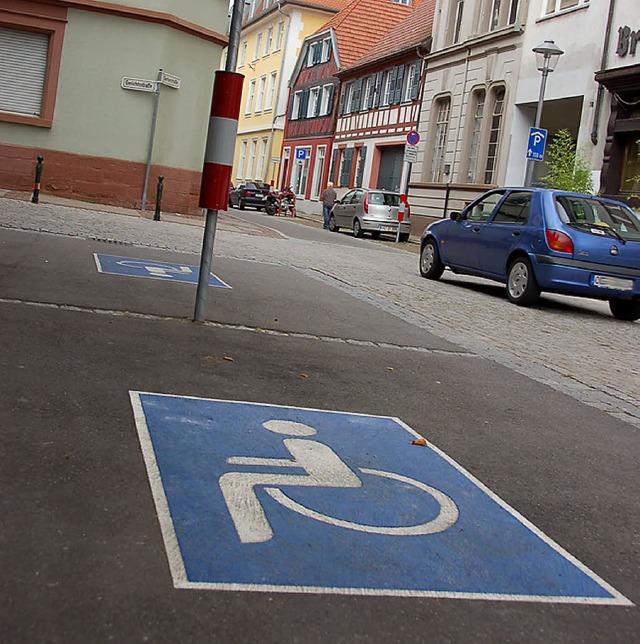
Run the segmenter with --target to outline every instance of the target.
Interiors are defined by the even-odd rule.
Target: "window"
[[[326,146],[318,146],[316,150],[316,154],[314,168],[312,185],[311,196],[312,199],[318,199],[320,192],[320,188],[323,175],[326,152]]]
[[[257,34],[256,38],[254,54],[253,59],[254,61],[258,59],[260,55],[262,44],[262,37],[263,35],[261,31]]]
[[[361,110],[365,110],[370,109],[371,105],[371,101],[373,94],[373,87],[374,77],[369,77],[364,80],[364,86],[362,96]]]
[[[504,195],[504,191],[497,191],[483,197],[465,212],[465,217],[468,221],[479,222],[485,222],[489,220],[497,203],[501,200]]]
[[[367,150],[366,146],[359,147],[359,153],[357,159],[356,171],[355,186],[362,187],[366,157]]]
[[[275,46],[273,51],[277,51],[281,49],[283,40],[284,32],[284,22],[282,19],[278,24],[277,28]]]
[[[242,43],[240,49],[240,53],[239,58],[238,67],[243,67],[245,63],[246,59],[247,47],[247,40],[245,39]]]
[[[344,87],[342,94],[342,101],[340,111],[341,114],[349,114],[350,112],[351,99],[353,87],[353,83],[347,83]]]
[[[319,114],[320,104],[319,96],[320,94],[321,88],[317,87],[310,90],[306,116],[308,118],[313,118]]]
[[[255,112],[259,112],[262,111],[266,82],[266,75],[260,77],[258,87],[258,91],[256,99]]]
[[[580,6],[588,5],[589,0],[546,0],[544,14],[547,15],[553,14],[568,9],[575,7]]]
[[[294,93],[292,98],[290,110],[290,119],[294,120],[299,118],[301,100],[302,92],[298,91]]]
[[[244,171],[246,160],[248,143],[247,140],[242,140],[240,146],[239,158],[238,163],[236,178],[239,179],[244,179]]]
[[[483,8],[480,18],[480,30],[482,33],[503,28],[509,25],[513,25],[517,22],[520,0],[484,0]]]
[[[253,101],[256,87],[256,79],[252,79],[250,82],[248,91],[247,100],[245,111],[246,116],[252,112]]]
[[[527,191],[514,191],[507,196],[501,205],[492,222],[494,223],[520,225],[526,224],[528,220],[532,194]]]
[[[412,0],[393,0],[391,1],[398,4],[410,6],[412,4]]]
[[[418,96],[420,77],[420,68],[418,63],[415,63],[408,66],[405,75],[406,80],[404,93],[402,101],[406,102],[415,100]]]
[[[386,76],[381,104],[386,106],[390,104],[393,99],[393,95],[395,87],[395,83],[397,72],[394,68],[394,70],[386,72]]]
[[[55,15],[60,13],[57,8],[43,9],[44,14],[40,19],[21,14],[19,9],[14,13],[8,13],[8,20],[16,24],[9,27],[0,27],[0,121],[10,122],[47,127],[52,125],[65,24],[63,21],[54,19]],[[29,30],[33,22],[37,23],[38,31]],[[51,21],[47,16],[50,10],[52,14]]]
[[[258,155],[258,159],[256,171],[256,178],[260,180],[264,179],[264,173],[266,153],[268,141],[268,137],[263,137],[260,142],[260,146]]]
[[[441,181],[444,174],[444,158],[448,132],[451,102],[449,97],[439,99],[436,105],[436,116],[434,142],[434,148],[432,161],[431,178],[432,181]]]
[[[341,161],[339,181],[339,185],[343,187],[348,187],[351,183],[351,169],[353,156],[354,152],[354,148],[347,148],[342,151],[342,157]]]
[[[490,128],[485,169],[484,184],[490,184],[494,182],[496,178],[496,170],[501,131],[505,93],[505,88],[499,88],[493,91],[493,105]]]
[[[454,14],[453,33],[452,43],[457,44],[460,39],[460,33],[462,21],[463,14],[464,0],[458,0],[456,6],[456,10]]]
[[[325,85],[322,89],[322,102],[320,110],[320,115],[326,115],[330,114],[332,106],[332,101],[334,89],[334,85]]]
[[[469,148],[466,178],[467,182],[471,183],[475,183],[481,142],[482,128],[485,99],[486,94],[484,90],[479,90],[473,93],[472,107],[473,111],[471,116]]]
[[[249,151],[247,167],[246,172],[246,178],[250,179],[254,178],[253,175],[256,153],[257,143],[257,139],[252,139],[249,147]]]
[[[620,191],[626,193],[636,193],[640,192],[640,145],[636,136],[628,137],[625,147],[624,154],[624,159],[620,187]]]
[[[277,73],[278,72],[274,71],[270,74],[267,87],[266,100],[264,107],[264,111],[271,110],[273,107],[274,97],[277,77]]]
[[[267,31],[267,35],[265,40],[264,55],[264,56],[268,56],[270,54],[273,42],[273,26],[271,26]]]
[[[330,60],[332,51],[332,42],[331,38],[326,38],[322,44],[322,62],[326,62]]]

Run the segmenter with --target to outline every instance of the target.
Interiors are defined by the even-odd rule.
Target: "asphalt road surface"
[[[0,198],[0,378],[2,521],[0,639],[4,642],[198,641],[271,642],[424,642],[629,642],[637,640],[640,556],[639,527],[638,325],[618,323],[596,302],[546,297],[540,309],[524,310],[509,304],[497,286],[450,277],[434,285],[418,278],[416,254],[359,239],[327,244],[221,215],[212,270],[223,284],[209,288],[207,323],[192,323],[201,227]]]

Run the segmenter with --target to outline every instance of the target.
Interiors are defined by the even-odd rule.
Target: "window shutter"
[[[375,107],[379,107],[381,103],[381,97],[383,89],[384,83],[383,83],[386,73],[387,72],[378,72],[376,75],[375,90],[374,95],[375,93],[373,105]]]
[[[322,54],[322,42],[318,42],[314,44],[313,65],[317,64],[321,62]]]
[[[327,114],[331,114],[333,110],[333,101],[335,93],[336,87],[335,85],[331,85],[329,91],[329,97],[327,103]]]
[[[406,68],[402,67],[397,68],[397,73],[395,89],[393,100],[394,103],[400,103],[402,99],[402,95],[403,83],[405,73],[405,69]]]
[[[294,100],[295,94],[291,92],[289,100],[289,119],[292,120],[295,118],[293,113],[294,107]]]
[[[4,28],[0,28],[0,111],[11,112],[33,116],[41,116],[42,99],[47,66],[49,39],[47,34]]]
[[[318,116],[320,114],[322,101],[322,98],[323,90],[321,86],[317,91],[316,98],[316,102],[314,116]]]
[[[328,177],[330,181],[335,181],[335,172],[336,164],[338,156],[339,148],[334,148],[332,152],[332,156],[330,169]]]
[[[341,87],[341,91],[339,107],[339,115],[343,115],[345,110],[347,87],[346,85],[342,85]]]
[[[332,53],[332,40],[329,40],[328,42],[328,46],[327,61],[331,59]]]
[[[352,107],[351,111],[355,112],[359,111],[360,107],[361,100],[363,79],[359,79],[355,82],[353,90]]]
[[[421,73],[420,75],[421,68],[420,62],[417,62],[414,71],[412,82],[411,100],[415,100],[418,98]]]
[[[358,170],[355,185],[358,187],[362,187],[363,176],[366,157],[367,147],[363,145],[360,149]]]
[[[299,116],[301,118],[307,118],[307,113],[309,98],[309,89],[307,89],[302,92],[300,103]]]
[[[342,187],[350,187],[351,172],[351,168],[353,156],[354,148],[348,148],[343,150],[341,170],[339,184]]]

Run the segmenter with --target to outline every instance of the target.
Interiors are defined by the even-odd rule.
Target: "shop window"
[[[640,191],[640,141],[634,136],[628,139],[625,147],[622,174],[621,178],[620,191],[624,193],[632,193],[637,195]]]

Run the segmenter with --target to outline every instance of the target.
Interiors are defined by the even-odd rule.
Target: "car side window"
[[[475,222],[484,222],[488,221],[497,203],[502,199],[504,192],[496,192],[488,195],[477,202],[468,210],[466,212],[466,219]]]
[[[355,191],[351,202],[352,204],[356,204],[361,202],[363,197],[363,192],[361,191]]]
[[[514,191],[506,197],[500,206],[493,220],[494,223],[521,225],[526,223],[529,216],[532,194],[527,191]]]
[[[349,191],[351,192],[347,192],[341,200],[342,205],[346,205],[350,204],[352,199],[354,195],[354,191]]]

